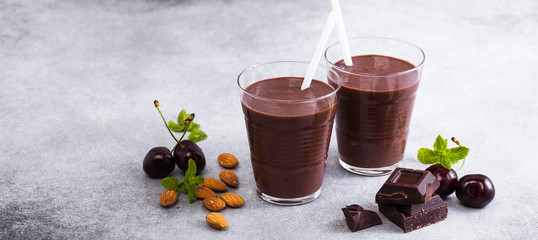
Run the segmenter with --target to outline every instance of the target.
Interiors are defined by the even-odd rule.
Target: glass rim
[[[344,70],[340,67],[336,66],[333,62],[329,61],[327,54],[328,50],[333,48],[342,43],[341,42],[337,42],[330,45],[325,51],[323,55],[327,63],[333,68],[338,69],[338,71],[348,74],[353,75],[369,77],[392,76],[404,75],[404,74],[415,71],[421,68],[425,61],[425,53],[421,48],[414,44],[410,42],[393,38],[385,37],[378,37],[369,36],[365,37],[352,38],[348,39],[348,43],[349,42],[357,40],[374,39],[383,40],[387,40],[401,43],[406,44],[416,49],[420,53],[421,59],[420,63],[415,66],[414,68],[404,71],[394,73],[384,74],[357,73]]]
[[[273,61],[265,62],[256,64],[249,67],[240,72],[237,78],[237,84],[243,93],[260,100],[277,102],[294,103],[298,103],[316,101],[323,99],[328,98],[333,95],[337,94],[342,85],[342,80],[340,75],[334,70],[325,65],[318,64],[318,68],[321,67],[333,73],[338,79],[338,85],[336,88],[328,83],[325,83],[335,90],[327,94],[314,98],[306,99],[290,100],[276,99],[263,97],[247,92],[245,88],[242,85],[240,81],[242,76],[247,72],[258,67],[272,64],[287,63],[297,63],[310,65],[310,62],[298,60],[275,60]],[[327,76],[327,81],[330,81]],[[280,77],[286,77],[285,75]],[[264,80],[263,78],[259,80]],[[306,68],[305,71],[306,74]]]

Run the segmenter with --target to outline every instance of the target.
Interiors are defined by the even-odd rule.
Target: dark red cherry
[[[495,195],[495,190],[494,186],[492,182],[487,176],[480,174],[470,174],[462,177],[458,182],[456,190],[456,195],[459,200],[465,205],[471,207],[477,208],[481,208],[489,204],[493,199]]]
[[[165,147],[155,147],[150,150],[146,155],[143,161],[143,169],[147,175],[153,178],[163,178],[169,175],[173,171],[175,167],[175,163],[169,149]]]
[[[179,168],[184,172],[186,172],[188,168],[188,160],[193,159],[196,165],[197,172],[196,173],[197,175],[204,170],[206,163],[205,157],[203,153],[201,148],[194,142],[189,140],[182,140],[175,150],[173,156],[176,163]]]
[[[458,182],[458,178],[457,173],[453,169],[449,170],[445,168],[440,164],[436,164],[427,168],[426,170],[431,172],[434,176],[435,175],[440,183],[440,185],[436,192],[441,198],[444,198],[452,194],[455,190]]]

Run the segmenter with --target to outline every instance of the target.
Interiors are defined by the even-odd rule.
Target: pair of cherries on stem
[[[197,175],[204,170],[206,163],[205,157],[200,147],[195,142],[188,140],[182,140],[186,133],[188,128],[193,120],[195,115],[191,114],[185,121],[187,125],[181,138],[178,141],[169,128],[159,108],[159,102],[155,99],[154,104],[161,116],[168,130],[176,142],[176,144],[172,150],[162,146],[153,148],[147,153],[143,161],[143,169],[146,174],[152,178],[163,178],[169,175],[174,169],[176,164],[183,172],[186,172],[188,168],[188,160],[193,159],[196,165],[197,170],[196,175]]]

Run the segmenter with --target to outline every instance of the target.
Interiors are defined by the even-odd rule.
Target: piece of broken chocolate
[[[413,169],[397,168],[392,173],[376,195],[376,202],[379,203],[389,204],[408,205],[418,203],[424,203],[429,199],[439,186],[439,182],[431,172],[427,171]]]
[[[408,206],[378,203],[379,211],[385,215],[388,219],[406,232],[408,232],[433,224],[446,219],[448,211],[447,204],[436,194],[425,203]]]
[[[346,223],[349,229],[353,232],[371,227],[372,226],[379,225],[383,224],[378,214],[372,211],[366,210],[359,205],[353,204],[341,209],[342,210],[346,219]]]
[[[444,204],[444,202],[441,197],[437,194],[434,194],[429,200],[424,203],[419,203],[408,205],[396,205],[399,211],[408,215],[412,215],[417,213],[424,212],[428,210],[439,206],[443,204]]]

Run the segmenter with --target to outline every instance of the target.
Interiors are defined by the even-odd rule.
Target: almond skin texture
[[[164,207],[169,207],[173,205],[177,202],[178,198],[178,193],[174,190],[165,190],[162,194],[160,198],[160,204]]]
[[[229,170],[225,170],[219,173],[219,175],[220,179],[229,186],[235,188],[237,187],[239,183],[238,181],[238,177],[233,171]]]
[[[195,187],[197,190],[197,197],[198,199],[202,199],[214,197],[217,197],[217,194],[212,190],[204,186],[202,186],[198,185],[200,186],[195,186]]]
[[[226,228],[228,225],[227,220],[220,214],[215,212],[211,212],[206,216],[206,220],[209,225],[214,228],[220,230]]]
[[[215,212],[219,211],[226,207],[226,203],[221,199],[214,197],[210,198],[207,198],[202,201],[203,206],[207,208],[209,210]]]
[[[220,196],[220,197],[226,204],[229,207],[236,208],[240,207],[244,204],[244,200],[240,195],[232,193],[225,193]]]
[[[223,153],[218,156],[218,160],[221,166],[225,167],[230,169],[236,167],[238,164],[238,159],[233,155],[229,153]]]
[[[217,179],[213,178],[205,178],[203,183],[202,185],[209,188],[214,191],[218,192],[222,192],[227,190],[228,188],[225,183]]]

